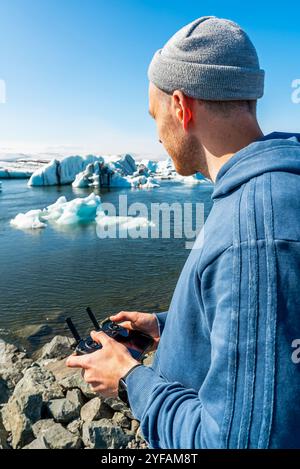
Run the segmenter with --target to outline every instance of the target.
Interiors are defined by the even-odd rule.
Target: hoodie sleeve
[[[192,389],[187,389],[178,382],[169,382],[158,375],[154,371],[151,367],[141,366],[136,368],[130,373],[126,379],[130,406],[135,416],[141,423],[141,429],[144,437],[152,449],[159,448],[197,448],[200,440],[201,422],[201,404],[196,391]]]
[[[168,312],[162,312],[160,313],[154,313],[155,316],[157,321],[159,332],[159,336],[161,336],[162,335],[165,324],[167,317]]]

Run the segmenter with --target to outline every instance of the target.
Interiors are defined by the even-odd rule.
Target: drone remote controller
[[[107,318],[105,319],[99,324],[90,307],[85,309],[96,331],[102,331],[115,340],[124,344],[128,349],[131,354],[136,360],[140,360],[143,356],[150,349],[153,344],[153,339],[149,336],[138,331],[132,331],[125,328]],[[76,342],[75,354],[79,355],[83,355],[94,352],[101,349],[102,345],[94,341],[90,336],[85,339],[82,339],[70,317],[67,317],[66,322]]]

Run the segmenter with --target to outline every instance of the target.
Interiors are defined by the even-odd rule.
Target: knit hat
[[[258,57],[254,46],[246,33],[234,22],[212,16],[207,16],[200,18],[185,26],[172,36],[162,49],[155,53],[148,70],[148,77],[151,82],[163,91],[171,93],[178,88],[189,97],[207,100],[254,100],[262,97],[264,89],[264,71],[260,69]]]

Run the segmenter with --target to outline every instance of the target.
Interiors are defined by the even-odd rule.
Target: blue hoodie
[[[213,194],[213,206],[204,227],[204,242],[199,241],[191,252],[180,275],[168,312],[157,314],[161,335],[159,346],[151,367],[141,366],[134,369],[126,379],[130,405],[135,416],[141,423],[142,433],[152,448],[300,448],[300,365],[292,360],[293,349],[292,342],[300,337],[300,143],[288,134],[272,134],[240,150],[223,166],[218,174]]]

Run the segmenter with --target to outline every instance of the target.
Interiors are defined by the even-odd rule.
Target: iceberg
[[[159,181],[162,180],[191,184],[198,183],[211,183],[199,173],[192,176],[185,177],[178,174],[170,157],[164,160],[141,159],[136,161],[131,154],[97,156],[92,154],[84,156],[67,156],[63,158],[55,154],[51,161],[20,159],[12,161],[0,161],[0,178],[28,178],[28,186],[46,186],[72,184],[76,188],[102,187],[121,188],[147,189],[159,187]]]
[[[15,218],[10,221],[10,224],[14,227],[20,229],[28,230],[29,229],[36,229],[45,228],[46,224],[45,223],[41,221],[42,210],[31,210],[26,213],[19,213]]]
[[[62,159],[63,160],[54,159],[44,166],[33,173],[29,180],[28,185],[31,186],[41,186],[58,185],[71,184],[74,180],[77,174],[83,171],[89,163],[93,163],[98,160],[98,157],[93,155],[88,155],[84,157],[80,156],[69,156]]]
[[[115,225],[127,230],[134,229],[138,227],[145,227],[154,225],[145,217],[119,216],[108,216],[103,209],[100,196],[91,193],[88,197],[82,198],[78,198],[68,201],[64,195],[60,197],[52,204],[43,209],[39,209],[31,210],[25,213],[20,213],[9,222],[13,227],[24,230],[32,230],[45,228],[49,222],[59,226],[68,226],[83,223],[95,222],[101,227],[110,226]]]
[[[123,156],[118,160],[113,163],[115,169],[120,171],[122,175],[129,175],[133,174],[136,169],[137,169],[135,161],[133,157],[129,154],[126,154]]]
[[[122,175],[126,176],[132,174],[136,169],[135,161],[131,155],[125,153],[125,155],[115,158],[110,161],[102,156],[88,155],[83,157],[81,156],[68,156],[62,159],[63,160],[54,159],[46,165],[33,173],[28,183],[29,186],[61,185],[66,184],[72,184],[76,179],[76,187],[88,187],[82,182],[83,176],[77,178],[75,177],[86,170],[88,166],[92,165],[96,166],[95,163],[103,164],[105,161],[105,166],[112,174],[115,170]]]
[[[76,188],[99,187],[110,187],[114,188],[118,187],[139,188],[150,188],[159,187],[159,185],[149,174],[147,167],[144,165],[139,165],[132,174],[126,175],[127,171],[126,169],[122,170],[114,163],[107,164],[103,160],[88,165],[85,170],[76,175],[75,179],[71,186]],[[130,162],[129,155],[126,155],[127,162]],[[125,159],[121,159],[122,163],[124,163]]]
[[[55,203],[41,210],[31,210],[26,213],[20,213],[15,218],[10,221],[10,224],[16,228],[23,229],[38,229],[47,227],[47,222],[54,222],[58,225],[71,225],[79,223],[87,223],[95,220],[97,214],[97,210],[101,207],[101,198],[93,193],[91,193],[87,198],[77,198],[70,201],[66,200],[65,196],[59,197]]]
[[[43,210],[41,216],[43,220],[50,221],[55,221],[56,224],[61,225],[71,225],[79,223],[87,223],[95,220],[98,209],[101,209],[101,200],[99,196],[92,193],[86,198],[77,198],[68,202],[64,196],[62,196],[53,204]]]

